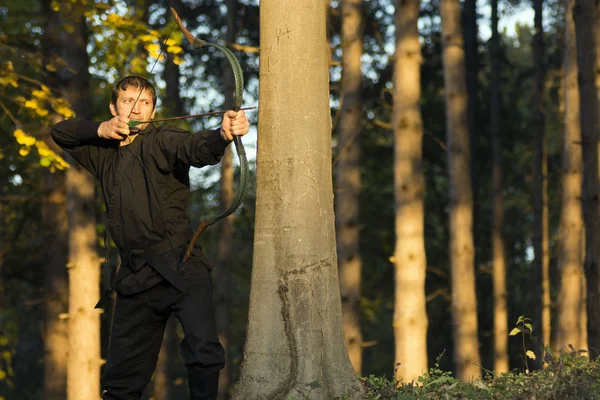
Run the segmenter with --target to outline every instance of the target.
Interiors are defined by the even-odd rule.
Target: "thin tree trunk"
[[[73,161],[67,173],[67,205],[69,224],[69,261],[68,265],[70,290],[69,295],[69,356],[67,370],[67,400],[97,400],[100,392],[100,320],[98,311],[93,308],[100,295],[100,269],[97,251],[97,244],[95,206],[95,182],[93,177]],[[90,99],[88,63],[88,56],[86,50],[88,32],[83,14],[83,6],[74,5],[66,20],[76,28],[72,35],[65,32],[61,35],[64,57],[70,67],[69,71],[65,71],[62,91],[72,106],[78,118],[90,118]]]
[[[547,189],[547,155],[545,139],[544,94],[545,72],[545,47],[543,33],[542,16],[543,0],[534,0],[533,5],[535,13],[534,24],[535,32],[532,43],[534,68],[531,129],[533,133],[532,179],[533,183],[533,244],[535,257],[532,266],[533,271],[531,275],[533,303],[533,334],[538,337],[535,352],[538,356],[535,362],[540,368],[544,345],[550,345],[550,313],[549,268],[549,239]]]
[[[63,171],[50,172],[45,170],[43,181],[42,224],[43,234],[46,252],[45,259],[49,261],[44,267],[45,274],[44,331],[44,399],[49,400],[62,400],[66,398],[67,380],[67,361],[69,342],[67,327],[67,321],[58,317],[68,312],[69,290],[67,270],[68,236],[68,227],[66,207],[66,178]]]
[[[479,205],[478,198],[478,184],[479,178],[478,169],[478,149],[477,145],[478,141],[477,117],[478,113],[478,74],[479,70],[478,59],[478,37],[477,14],[477,0],[465,0],[463,6],[463,14],[464,18],[462,22],[463,26],[465,46],[466,76],[466,80],[468,99],[468,127],[470,135],[471,161],[470,165],[471,179],[471,184],[473,196],[473,222],[474,229],[476,232]],[[478,240],[477,235],[474,235],[474,243]],[[474,249],[478,248],[477,244],[474,244]],[[477,253],[474,254],[475,260],[477,259]]]
[[[450,256],[452,279],[452,306],[454,337],[454,355],[458,379],[467,380],[480,377],[480,363],[476,298],[475,293],[475,278],[472,215],[473,210],[470,167],[470,146],[467,117],[468,107],[465,72],[465,54],[462,34],[460,26],[460,8],[458,0],[441,0],[440,5],[442,21],[442,33],[444,76],[447,113],[447,140],[450,189]]]
[[[240,380],[236,388],[236,399],[287,399],[290,395],[298,398],[325,399],[340,398],[347,393],[354,398],[364,398],[345,348],[337,267],[331,163],[331,122],[329,106],[329,48],[326,38],[326,2],[319,0],[296,1],[290,0],[263,0],[260,5],[261,57],[260,74],[259,131],[262,136],[258,143],[257,164],[257,191],[254,251],[248,327]]]
[[[43,328],[44,358],[44,400],[62,400],[66,398],[67,390],[67,364],[69,340],[66,320],[59,318],[60,314],[66,314],[68,310],[68,294],[69,290],[67,268],[68,240],[68,223],[66,207],[66,175],[64,171],[58,171],[52,172],[48,168],[43,172],[42,225],[42,233],[45,245],[45,258],[48,262],[44,269],[45,274],[44,279],[44,324]],[[50,5],[50,0],[46,0],[42,4],[45,18],[46,17],[43,40],[44,65],[50,63],[58,56],[57,52],[60,48],[60,39],[61,23],[59,14],[53,11]],[[57,89],[57,79],[54,73],[49,72],[44,83],[53,89]],[[42,130],[42,138],[50,148],[58,150],[50,138],[49,130]]]
[[[584,200],[583,207],[586,234],[585,243],[586,249],[584,266],[587,285],[587,326],[589,353],[591,360],[600,354],[600,203],[600,184],[598,150],[600,143],[600,54],[600,37],[599,6],[592,0],[576,0],[573,11],[576,30],[578,75],[580,103],[581,133],[582,137],[584,170],[583,195]]]
[[[491,4],[492,8],[491,23],[492,36],[490,42],[491,70],[490,132],[492,137],[493,167],[492,183],[494,192],[493,196],[493,223],[492,230],[493,264],[494,319],[494,372],[500,373],[509,371],[508,350],[508,318],[506,280],[506,262],[504,232],[503,173],[503,147],[501,122],[500,71],[500,50],[498,26],[498,0],[492,0]]]
[[[425,188],[422,164],[422,150],[423,128],[420,106],[421,96],[421,79],[420,68],[422,61],[418,27],[420,0],[396,0],[396,51],[394,81],[394,110],[395,164],[394,168],[396,209],[395,222],[396,241],[394,258],[395,270],[395,303],[393,324],[395,339],[395,377],[397,381],[411,382],[427,371],[427,330],[428,324],[425,293],[426,261],[424,234],[424,194]]]
[[[581,197],[583,165],[582,158],[580,109],[577,77],[578,73],[577,62],[577,49],[575,39],[575,29],[572,12],[575,0],[566,0],[565,29],[564,86],[565,121],[563,149],[562,201],[559,270],[560,274],[560,291],[558,297],[558,316],[557,349],[569,351],[570,346],[576,349],[582,349],[581,326],[583,294],[581,287],[583,277],[584,231]]]
[[[361,91],[362,83],[361,61],[363,42],[363,0],[342,0],[342,90],[341,94],[342,104],[338,135],[339,154],[336,169],[336,188],[335,201],[339,272],[343,322],[346,346],[350,359],[355,371],[360,374],[362,370],[362,336],[360,324],[361,271],[362,265],[359,250],[359,195],[361,186],[360,171],[360,157],[359,136],[362,129],[361,121],[362,109]]]
[[[234,228],[235,215],[231,215],[221,222],[217,252],[217,267],[215,271],[215,314],[217,330],[220,341],[225,350],[226,363],[224,369],[220,371],[219,388],[218,398],[222,400],[229,398],[229,391],[231,384],[231,341],[230,337],[231,311],[231,301],[233,290],[231,275],[232,267],[232,244]],[[234,174],[232,149],[230,145],[226,150],[221,163],[220,200],[220,207],[223,211],[231,204],[234,198]],[[237,30],[236,24],[238,4],[237,0],[227,0],[226,29],[225,39],[227,43],[235,42]],[[225,107],[231,107],[235,85],[233,73],[227,60],[223,60],[223,74],[225,93]]]

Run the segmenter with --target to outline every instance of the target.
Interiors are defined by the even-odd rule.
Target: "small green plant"
[[[515,336],[520,333],[522,338],[523,358],[525,365],[525,370],[526,374],[529,374],[529,370],[527,358],[531,358],[533,360],[537,359],[535,353],[530,349],[526,349],[525,338],[525,334],[532,335],[533,329],[531,322],[532,320],[521,315],[519,316],[514,328],[513,328],[509,334],[509,336]]]

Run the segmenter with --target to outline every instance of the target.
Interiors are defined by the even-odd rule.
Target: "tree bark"
[[[396,206],[395,225],[396,238],[394,259],[395,273],[395,304],[393,325],[395,338],[395,379],[400,382],[416,381],[418,377],[427,371],[427,330],[428,324],[425,293],[426,261],[424,230],[424,195],[425,187],[422,163],[422,150],[423,128],[420,106],[421,96],[421,79],[420,68],[422,61],[418,27],[420,0],[396,0],[396,51],[394,81],[394,118],[393,122],[395,143],[394,189]]]
[[[492,36],[490,41],[491,75],[490,90],[491,94],[490,105],[490,132],[492,137],[493,167],[492,181],[493,187],[493,220],[492,231],[493,265],[494,317],[494,372],[501,373],[509,371],[508,350],[508,318],[506,280],[506,262],[504,232],[503,171],[503,147],[501,123],[500,69],[500,48],[498,26],[498,0],[492,0],[491,24]]]
[[[68,223],[66,207],[66,175],[64,171],[58,171],[52,172],[47,168],[43,173],[42,184],[43,195],[42,200],[42,233],[45,246],[45,258],[48,262],[44,269],[45,274],[44,279],[44,319],[43,332],[44,354],[44,400],[62,400],[66,398],[67,390],[67,378],[68,338],[67,321],[58,317],[68,312],[68,293],[69,289],[67,269],[68,239]],[[59,14],[53,11],[48,0],[42,3],[45,19],[43,48],[44,66],[59,55],[61,23]],[[57,78],[55,74],[49,72],[45,80],[45,84],[53,89],[57,89]],[[51,139],[48,127],[42,131],[42,139],[51,148],[58,150]]]
[[[289,397],[319,399],[339,398],[347,394],[352,398],[364,398],[345,348],[337,267],[331,163],[331,122],[329,106],[328,57],[329,47],[326,38],[326,2],[319,0],[296,1],[288,0],[263,0],[260,5],[261,56],[260,73],[259,130],[257,161],[257,191],[254,252],[247,336],[240,380],[236,388],[236,399],[263,398],[284,399]]]
[[[361,185],[360,172],[360,141],[362,108],[361,91],[362,83],[361,58],[363,51],[363,0],[342,0],[342,73],[341,114],[339,122],[338,143],[339,153],[336,168],[336,185],[335,202],[336,230],[338,249],[338,261],[343,322],[346,346],[350,359],[355,371],[360,374],[362,370],[362,335],[360,327],[361,271],[362,263],[359,251],[359,197]]]
[[[43,175],[42,229],[46,251],[45,258],[49,262],[45,265],[44,320],[44,400],[62,400],[66,398],[67,388],[67,362],[69,342],[67,327],[67,321],[58,317],[68,311],[69,290],[67,270],[68,236],[68,228],[66,206],[66,181],[64,171],[53,172],[45,171]]]
[[[592,0],[576,0],[573,10],[576,31],[578,75],[580,103],[581,133],[582,137],[584,170],[583,183],[583,209],[585,224],[585,244],[586,248],[584,266],[587,285],[587,320],[589,355],[592,360],[600,354],[600,202],[600,193],[598,149],[600,142],[600,53],[600,37],[599,6]]]
[[[67,210],[69,222],[69,258],[68,269],[70,290],[68,322],[69,338],[69,356],[67,370],[67,400],[97,400],[100,392],[100,320],[98,311],[93,308],[100,295],[100,267],[97,252],[96,218],[95,213],[95,180],[90,174],[71,160],[71,166],[67,173]],[[89,62],[86,48],[88,35],[82,4],[75,4],[66,15],[65,20],[76,28],[73,34],[61,33],[61,43],[65,59],[70,68],[62,73],[62,92],[72,106],[78,118],[90,118]]]
[[[581,349],[583,344],[581,334],[582,316],[580,312],[584,298],[581,288],[583,280],[584,232],[584,225],[581,204],[583,172],[579,94],[577,79],[578,72],[577,63],[577,48],[575,40],[575,29],[572,12],[575,0],[566,0],[565,27],[564,88],[564,101],[565,107],[564,122],[562,192],[561,224],[559,265],[560,277],[560,289],[558,297],[558,323],[556,348],[569,351],[571,346],[576,349]]]
[[[462,21],[463,27],[465,46],[466,76],[466,80],[468,99],[468,114],[467,118],[468,124],[471,152],[470,172],[471,174],[471,184],[473,195],[473,225],[475,230],[478,225],[477,221],[479,204],[478,197],[478,184],[479,178],[478,167],[479,163],[478,159],[478,146],[477,148],[479,130],[477,128],[478,102],[478,74],[479,70],[478,59],[478,37],[477,14],[477,0],[465,0],[463,6],[463,12],[464,20]],[[478,239],[477,235],[474,235],[474,243]],[[473,248],[477,249],[478,247],[475,243]],[[478,255],[475,253],[475,261]]]
[[[458,379],[469,380],[481,377],[478,333],[477,308],[475,293],[475,280],[472,214],[473,209],[470,168],[470,152],[467,114],[468,110],[465,71],[465,54],[460,22],[460,9],[458,0],[441,0],[440,4],[442,23],[442,38],[445,90],[447,113],[447,138],[450,196],[450,257],[452,280],[452,308],[454,335],[454,355]]]
[[[533,133],[533,141],[532,145],[533,155],[532,159],[533,205],[533,244],[535,257],[532,266],[531,282],[533,301],[533,335],[538,338],[535,342],[537,359],[535,363],[540,368],[544,345],[550,345],[550,296],[549,273],[549,238],[547,189],[548,185],[547,178],[547,155],[545,139],[545,118],[544,114],[545,98],[545,46],[544,42],[542,18],[543,0],[534,0],[533,5],[535,13],[534,24],[535,33],[533,37],[533,60],[534,66],[531,129]]]

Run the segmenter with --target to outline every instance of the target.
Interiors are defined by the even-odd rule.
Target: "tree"
[[[282,398],[307,396],[313,399],[331,399],[350,394],[351,398],[363,395],[344,346],[335,239],[331,160],[331,124],[328,83],[329,55],[325,24],[326,2],[318,0],[300,2],[288,0],[267,0],[260,3],[261,58],[260,69],[259,136],[257,158],[257,189],[254,250],[248,326],[240,379],[236,389],[235,398]]]
[[[44,279],[45,292],[44,311],[44,395],[46,400],[61,400],[66,398],[67,388],[67,362],[69,341],[66,321],[59,317],[68,311],[68,279],[67,268],[68,238],[68,228],[66,204],[66,176],[64,171],[51,171],[47,168],[43,170],[42,187],[42,232],[46,246],[44,259],[49,261],[44,269],[45,274]],[[45,18],[44,52],[44,65],[49,65],[55,62],[57,57],[56,50],[60,48],[60,36],[61,24],[59,14],[50,8],[50,0],[45,0],[42,5]],[[40,135],[50,149],[54,146],[50,137],[49,129],[45,126]],[[45,83],[55,91],[57,88],[56,75],[49,72]]]
[[[394,312],[395,358],[396,365],[395,378],[399,381],[411,382],[427,371],[427,328],[428,324],[425,294],[426,260],[424,230],[424,203],[425,185],[422,166],[422,149],[423,129],[420,106],[421,96],[421,78],[420,69],[422,61],[418,27],[420,0],[396,0],[396,52],[394,76],[394,116],[393,123],[395,143],[394,172],[394,189],[396,205],[395,223],[396,239],[394,256],[395,276],[395,303]]]
[[[548,189],[548,174],[544,111],[545,97],[545,78],[546,74],[545,57],[545,46],[542,19],[543,0],[534,0],[533,5],[535,13],[534,22],[534,28],[535,32],[532,40],[534,72],[533,79],[533,93],[531,111],[531,128],[533,135],[532,149],[533,153],[532,162],[533,200],[533,234],[532,238],[535,256],[532,266],[531,282],[533,290],[533,317],[534,335],[539,335],[536,352],[539,356],[536,361],[539,365],[541,358],[541,352],[545,345],[550,345],[550,295],[549,264]]]
[[[450,199],[450,253],[452,292],[452,310],[454,335],[455,363],[459,379],[467,380],[480,377],[480,365],[477,314],[477,304],[475,294],[475,282],[472,213],[473,206],[470,176],[470,150],[467,117],[467,97],[465,71],[465,50],[460,26],[460,8],[458,0],[441,0],[440,7],[442,22],[442,35],[446,112]]]
[[[360,166],[360,141],[362,109],[361,89],[362,83],[361,58],[363,51],[362,31],[363,29],[363,0],[342,0],[342,70],[341,95],[341,112],[337,139],[339,151],[336,167],[335,209],[339,272],[343,322],[346,345],[351,362],[356,372],[360,374],[362,370],[362,336],[360,324],[361,276],[362,263],[359,251],[359,236],[360,232],[359,213],[359,194],[361,189]]]
[[[492,147],[493,169],[492,175],[493,193],[492,230],[494,313],[494,371],[500,373],[509,371],[508,352],[508,318],[506,280],[506,263],[504,231],[503,173],[503,147],[501,123],[500,69],[500,48],[498,26],[498,0],[491,0],[491,25],[492,35],[490,41],[491,76],[490,81],[490,130],[492,138]]]
[[[586,235],[585,240],[586,246],[584,266],[587,285],[587,318],[589,355],[591,359],[596,358],[600,353],[600,196],[600,178],[598,170],[598,146],[600,142],[600,37],[599,6],[592,0],[577,0],[574,5],[573,14],[575,23],[580,104],[581,132],[582,137],[584,173],[583,178],[583,209]]]
[[[581,198],[583,165],[582,160],[581,133],[581,125],[579,109],[579,90],[577,80],[578,71],[577,64],[577,48],[575,40],[575,27],[572,14],[573,10],[574,0],[565,0],[565,45],[564,68],[564,125],[563,150],[562,205],[561,216],[559,272],[560,270],[560,289],[558,297],[557,317],[557,348],[569,351],[570,345],[577,349],[582,349],[585,343],[581,335],[582,316],[580,312],[581,306],[584,301],[582,286],[584,275],[583,271],[584,241],[584,227]]]
[[[69,310],[68,314],[69,352],[67,368],[67,400],[97,399],[100,392],[100,322],[98,310],[94,309],[94,304],[100,296],[99,284],[100,270],[96,247],[97,243],[95,205],[95,182],[93,177],[73,161],[67,173],[67,205],[69,225],[69,260],[68,264],[69,282]],[[84,17],[84,5],[79,3],[70,3],[64,10],[64,24],[72,27],[74,31],[72,35],[67,35],[65,31],[61,36],[61,45],[63,56],[69,68],[63,71],[62,92],[71,105],[79,118],[89,118],[91,113],[89,103],[90,96],[87,46],[87,29]]]

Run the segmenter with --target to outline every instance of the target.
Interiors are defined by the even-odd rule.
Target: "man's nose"
[[[139,114],[140,112],[140,104],[137,102],[136,102],[133,107],[132,112],[136,114]]]

